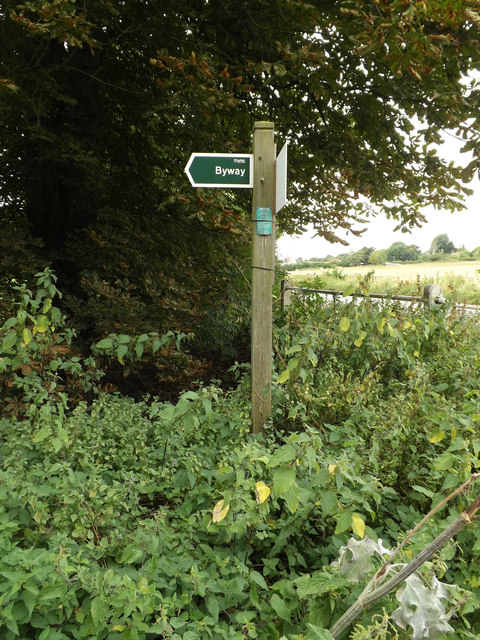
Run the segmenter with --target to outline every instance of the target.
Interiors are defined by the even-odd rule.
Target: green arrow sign
[[[197,153],[193,153],[184,169],[193,187],[253,188],[253,155],[249,154]]]

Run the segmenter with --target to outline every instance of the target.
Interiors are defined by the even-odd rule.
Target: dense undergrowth
[[[244,364],[234,369],[239,384],[226,392],[214,384],[184,392],[175,404],[148,397],[141,402],[101,390],[101,358],[111,357],[128,366],[147,352],[181,359],[182,335],[109,336],[94,346],[88,359],[74,354],[75,337],[56,308],[54,279],[48,271],[38,275],[38,291],[18,288],[16,312],[1,329],[0,512],[0,637],[42,640],[92,639],[124,640],[166,638],[192,640],[236,638],[329,640],[329,628],[356,598],[373,570],[374,554],[365,561],[353,551],[349,538],[395,547],[416,522],[478,469],[480,406],[480,325],[475,318],[456,317],[445,310],[430,312],[352,303],[320,306],[298,301],[276,322],[273,414],[263,439],[250,435],[249,372]],[[421,571],[423,602],[412,603],[407,589],[386,598],[367,611],[346,637],[358,640],[369,638],[477,638],[480,633],[479,526],[472,522]],[[406,562],[461,512],[472,496],[460,495],[428,521],[400,555]],[[436,600],[432,594],[433,575],[447,585]]]

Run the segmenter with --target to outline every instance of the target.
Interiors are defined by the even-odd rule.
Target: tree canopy
[[[473,0],[437,0],[413,4],[404,0],[192,0],[187,3],[164,0],[112,3],[106,0],[17,2],[4,0],[0,3],[0,101],[2,173],[0,184],[1,220],[9,235],[18,239],[19,265],[34,249],[22,246],[27,231],[43,243],[44,250],[34,250],[40,260],[54,260],[66,278],[73,312],[80,314],[96,306],[97,318],[84,316],[84,327],[121,312],[111,299],[134,300],[126,327],[132,327],[140,311],[151,320],[194,326],[215,300],[227,300],[232,274],[242,263],[248,243],[250,195],[247,191],[192,190],[182,170],[191,151],[248,152],[254,120],[273,120],[280,139],[290,141],[289,174],[290,205],[279,212],[279,228],[292,233],[313,222],[319,233],[333,241],[337,227],[358,229],[373,207],[382,207],[402,225],[412,226],[422,221],[422,206],[458,209],[467,184],[478,169],[478,156],[463,169],[443,160],[435,150],[445,130],[455,131],[467,150],[478,149],[480,128],[478,116],[480,94],[472,71],[480,67],[480,15]]]
[[[387,250],[387,259],[390,261],[403,261],[401,262],[411,261],[415,260],[419,258],[421,254],[419,247],[415,245],[407,245],[401,241],[397,241],[392,244]]]
[[[446,233],[444,233],[439,235],[434,238],[431,244],[430,252],[433,254],[437,253],[442,252],[446,254],[454,252],[456,248],[453,242],[451,241]]]

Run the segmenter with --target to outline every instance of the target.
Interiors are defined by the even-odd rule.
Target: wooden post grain
[[[252,433],[262,433],[266,421],[271,414],[272,343],[272,296],[274,276],[275,254],[275,158],[274,127],[273,122],[255,122],[253,136],[254,180],[252,206],[252,317],[251,334],[252,400]],[[268,235],[259,235],[257,224],[258,212],[259,208],[272,210],[272,232]]]

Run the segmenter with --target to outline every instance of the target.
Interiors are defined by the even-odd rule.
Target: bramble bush
[[[42,271],[37,292],[18,289],[17,314],[5,322],[0,334],[4,413],[0,421],[0,634],[5,639],[63,640],[244,639],[332,640],[329,629],[361,592],[363,582],[382,564],[381,549],[395,546],[426,512],[464,482],[478,466],[479,441],[478,320],[452,317],[447,311],[427,312],[349,303],[332,305],[299,302],[277,319],[273,416],[263,439],[250,434],[249,368],[237,365],[238,386],[227,391],[213,384],[184,392],[174,404],[147,397],[142,401],[98,391],[100,357],[132,362],[146,350],[181,347],[182,335],[109,336],[95,345],[89,358],[74,357],[74,335],[54,308],[54,277]],[[424,637],[474,639],[480,634],[478,569],[480,542],[473,522],[435,556],[415,579],[365,612],[350,633],[351,639]],[[428,520],[397,558],[405,563],[463,510],[469,496],[461,495],[447,505],[447,513]],[[429,612],[422,613],[419,599],[429,603]]]

